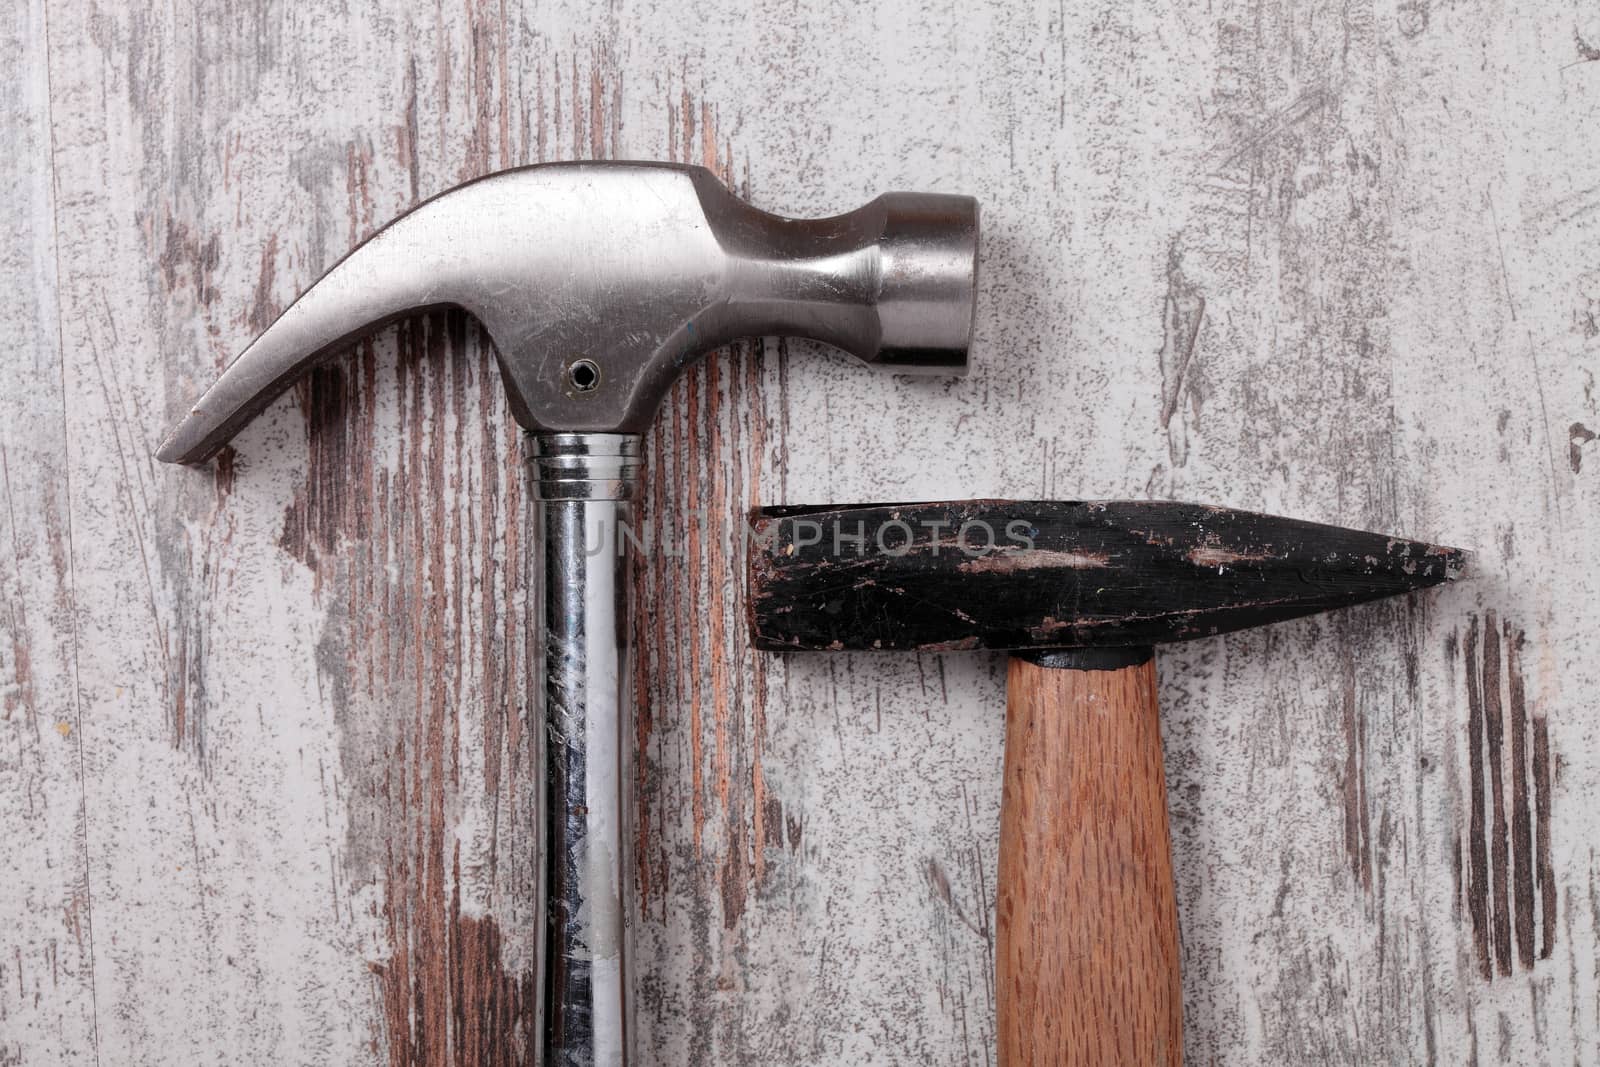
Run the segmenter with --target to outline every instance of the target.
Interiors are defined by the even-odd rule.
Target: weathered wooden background
[[[741,588],[716,530],[750,503],[1033,494],[1188,498],[1399,532],[1477,549],[1477,580],[1430,597],[1170,650],[1161,663],[1191,1060],[1195,1064],[1600,1063],[1600,722],[1600,441],[1600,8],[1590,2],[1216,0],[1208,5],[942,0],[815,4],[772,2],[162,4],[16,0],[1,7],[0,279],[0,1063],[504,1063],[528,1058],[533,792],[521,682],[527,656],[516,440],[482,333],[463,316],[418,317],[363,344],[255,422],[214,472],[160,467],[151,450],[202,385],[319,271],[398,211],[469,176],[528,161],[619,156],[703,161],[764,208],[822,215],[896,187],[973,193],[986,211],[974,374],[959,384],[879,378],[820,348],[767,345],[716,358],[682,381],[651,437],[650,513],[709,510],[685,560],[653,557],[641,579],[640,1017],[646,1064],[993,1064],[992,931],[1004,670],[997,656],[841,657],[754,664],[740,633]]]

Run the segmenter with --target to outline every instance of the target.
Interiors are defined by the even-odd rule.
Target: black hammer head
[[[749,540],[750,613],[755,645],[764,650],[886,650],[1033,649],[1144,645],[1202,637],[1333,609],[1441,583],[1461,575],[1464,551],[1360,531],[1221,508],[1166,502],[980,501],[759,510],[752,515]]]
[[[240,428],[311,367],[388,322],[424,310],[458,306],[477,316],[494,340],[513,415],[531,433],[640,433],[647,427],[661,398],[683,368],[703,353],[743,337],[785,335],[816,339],[897,371],[964,373],[973,313],[978,222],[976,201],[960,196],[891,192],[844,216],[794,221],[762,212],[736,198],[705,168],[657,163],[587,162],[539,165],[496,173],[450,190],[397,219],[332,267],[231,364],[198,401],[157,453],[165,461],[200,464],[215,454]]]

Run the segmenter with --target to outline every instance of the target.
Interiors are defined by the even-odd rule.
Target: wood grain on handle
[[[1181,989],[1177,923],[1153,656],[1139,664],[1104,670],[1049,667],[1014,657],[1010,662],[997,912],[996,987],[1001,1067],[1164,1067],[1181,1064]]]

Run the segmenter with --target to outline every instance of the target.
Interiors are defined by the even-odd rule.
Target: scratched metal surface
[[[105,5],[25,0],[0,9],[3,139],[0,436],[0,1063],[498,1063],[525,1060],[532,982],[530,887],[533,793],[520,685],[527,659],[521,499],[513,433],[482,333],[459,315],[416,319],[385,332],[280,401],[212,474],[155,465],[157,438],[230,356],[346,247],[419,199],[488,170],[547,158],[654,157],[705,162],[767,209],[821,215],[894,187],[970,193],[983,199],[986,228],[974,374],[959,384],[877,378],[809,346],[747,346],[680,382],[651,436],[650,514],[706,511],[641,572],[640,1029],[646,1064],[993,1063],[992,927],[1003,669],[996,655],[838,656],[754,664],[740,627],[743,594],[722,532],[748,504],[982,496],[1183,497],[1475,547],[1479,578],[1435,596],[1173,648],[1160,663],[1192,1063],[1600,1063],[1596,832],[1600,497],[1600,185],[1600,11],[1593,6],[1221,0],[1206,7],[978,2],[610,4]]]

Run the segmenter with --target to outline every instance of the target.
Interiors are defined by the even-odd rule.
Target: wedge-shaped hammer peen
[[[526,431],[531,525],[538,535],[533,580],[541,635],[530,704],[543,708],[542,752],[548,791],[540,861],[546,914],[541,1036],[546,1067],[621,1067],[629,1058],[627,891],[632,882],[627,708],[627,557],[618,551],[586,553],[586,545],[620,546],[640,463],[640,438],[677,375],[699,355],[739,338],[781,334],[816,339],[898,372],[964,373],[976,284],[977,204],[964,196],[892,193],[840,217],[798,222],[763,213],[735,198],[705,169],[661,163],[545,164],[491,175],[429,200],[367,240],[306,291],[222,373],[158,451],[163,461],[202,464],[303,373],[368,332],[419,310],[459,306],[479,318],[493,338],[512,414]]]
[[[1181,1063],[1181,992],[1178,931],[1152,645],[1207,636],[1390,596],[1456,578],[1465,562],[1462,551],[1335,527],[1216,508],[1161,502],[1041,502],[982,500],[965,502],[765,509],[752,516],[749,558],[750,620],[757,647],[767,650],[1010,651],[997,901],[995,974],[1000,1067],[1167,1067]]]

